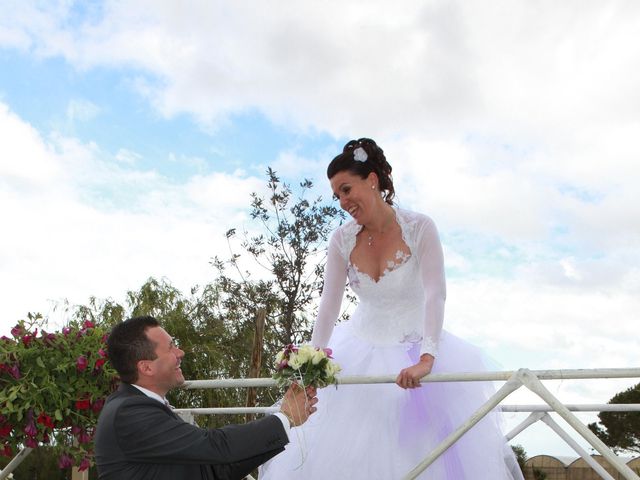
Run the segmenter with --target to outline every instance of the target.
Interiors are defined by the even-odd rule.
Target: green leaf
[[[63,419],[62,413],[60,409],[56,409],[54,415],[56,420],[60,421],[64,420]]]
[[[37,365],[41,367],[41,368],[45,368],[45,366],[44,362],[43,362],[41,357],[37,357],[36,361]]]

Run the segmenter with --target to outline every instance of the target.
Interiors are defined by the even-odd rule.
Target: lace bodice
[[[421,342],[421,353],[437,354],[437,346],[443,322],[445,294],[445,283],[442,250],[435,224],[429,217],[417,213],[396,209],[396,219],[401,228],[403,239],[409,248],[409,255],[399,251],[394,261],[390,261],[387,268],[377,282],[365,273],[361,272],[348,260],[356,242],[356,236],[362,227],[354,221],[348,222],[336,230],[330,240],[325,276],[325,284],[312,339],[314,345],[324,347],[328,345],[332,330],[339,313],[345,286],[347,280],[359,299],[359,304],[349,320],[354,333],[376,344],[395,344],[403,342]]]

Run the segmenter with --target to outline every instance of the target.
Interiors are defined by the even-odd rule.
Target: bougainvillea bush
[[[59,464],[62,469],[76,466],[81,470],[87,469],[92,463],[92,442],[97,419],[107,397],[116,386],[116,373],[107,361],[106,350],[106,330],[89,321],[72,322],[60,331],[51,333],[43,330],[40,316],[29,316],[27,321],[20,321],[11,331],[11,338],[3,335],[0,339],[0,454],[11,457],[23,447],[36,448],[40,446],[53,446],[60,452]]]

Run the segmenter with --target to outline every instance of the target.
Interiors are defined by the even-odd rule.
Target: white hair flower
[[[367,160],[368,156],[366,152],[362,147],[359,147],[354,150],[354,160],[360,162],[364,162]]]

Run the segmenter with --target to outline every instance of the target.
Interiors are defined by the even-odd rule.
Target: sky
[[[233,227],[251,228],[248,210],[250,192],[263,192],[268,166],[293,185],[309,177],[317,193],[330,202],[331,192],[323,172],[349,138],[374,137],[392,165],[399,206],[429,214],[437,224],[444,247],[448,287],[445,328],[481,347],[505,369],[638,368],[640,299],[640,32],[640,2],[571,0],[420,1],[388,2],[303,1],[53,1],[0,0],[0,293],[0,335],[30,312],[41,312],[55,323],[64,321],[61,304],[86,304],[90,296],[120,300],[150,277],[164,278],[185,292],[214,279],[210,258],[228,252],[224,232]],[[638,379],[547,382],[549,389],[565,403],[603,403]],[[574,455],[546,426],[535,425],[514,439],[530,454]],[[520,390],[505,403],[541,403],[536,397]],[[505,414],[507,426],[517,425],[527,414]],[[584,421],[594,421],[594,414],[579,414]]]

